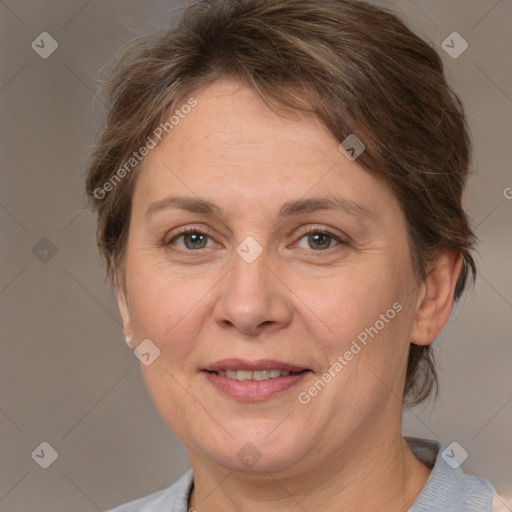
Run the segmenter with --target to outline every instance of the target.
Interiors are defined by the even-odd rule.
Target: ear
[[[429,345],[434,341],[448,320],[452,310],[455,287],[462,267],[462,254],[452,249],[442,249],[433,269],[429,272],[425,280],[422,284],[418,299],[415,319],[410,337],[411,344],[419,345]]]
[[[130,318],[126,295],[125,291],[117,289],[117,293],[118,305],[123,324],[123,329],[126,343],[132,348],[133,335]]]

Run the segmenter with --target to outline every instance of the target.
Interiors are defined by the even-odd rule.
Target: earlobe
[[[416,315],[411,335],[411,343],[418,345],[429,345],[434,341],[448,320],[452,310],[455,287],[462,267],[462,254],[452,249],[444,249],[440,254],[435,265],[429,273],[422,285],[417,306]]]

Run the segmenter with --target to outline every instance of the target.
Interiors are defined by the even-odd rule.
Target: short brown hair
[[[475,277],[476,268],[471,252],[476,241],[462,206],[462,193],[468,174],[471,145],[462,103],[446,82],[441,59],[430,45],[415,34],[391,11],[356,0],[199,0],[189,4],[167,32],[136,40],[125,49],[115,63],[105,88],[109,111],[105,126],[89,165],[86,189],[92,205],[98,214],[97,242],[106,262],[108,274],[114,286],[124,289],[124,262],[136,169],[102,194],[98,193],[163,120],[191,94],[221,79],[234,79],[253,87],[270,107],[277,110],[314,112],[322,121],[339,142],[355,133],[367,148],[356,161],[390,189],[397,198],[406,217],[412,263],[419,280],[424,280],[440,248],[452,248],[462,254],[463,264],[455,289],[455,300],[459,300],[469,277]],[[411,345],[404,391],[404,403],[415,404],[425,399],[438,386],[431,347]]]

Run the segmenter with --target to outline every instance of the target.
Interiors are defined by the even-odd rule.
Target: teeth
[[[250,380],[259,381],[263,381],[283,376],[289,376],[291,372],[284,370],[273,369],[271,370],[259,370],[255,371],[239,370],[222,370],[215,372],[220,376],[241,381],[246,381]]]
[[[239,370],[235,372],[236,374],[236,379],[239,380],[245,381],[246,380],[251,380],[253,377],[253,373],[254,372],[250,371]]]

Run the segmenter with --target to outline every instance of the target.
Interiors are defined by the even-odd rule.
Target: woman
[[[335,511],[488,511],[496,491],[488,481],[462,473],[463,447],[401,436],[402,404],[418,404],[436,390],[436,376],[430,346],[448,320],[454,302],[476,270],[471,252],[475,241],[461,202],[469,164],[470,143],[462,105],[446,83],[439,55],[390,12],[353,0],[235,0],[192,2],[168,33],[136,42],[113,67],[108,94],[111,111],[88,172],[87,191],[98,214],[98,242],[118,297],[126,339],[141,361],[148,389],[161,415],[188,450],[192,470],[167,489],[115,509],[115,511]]]

